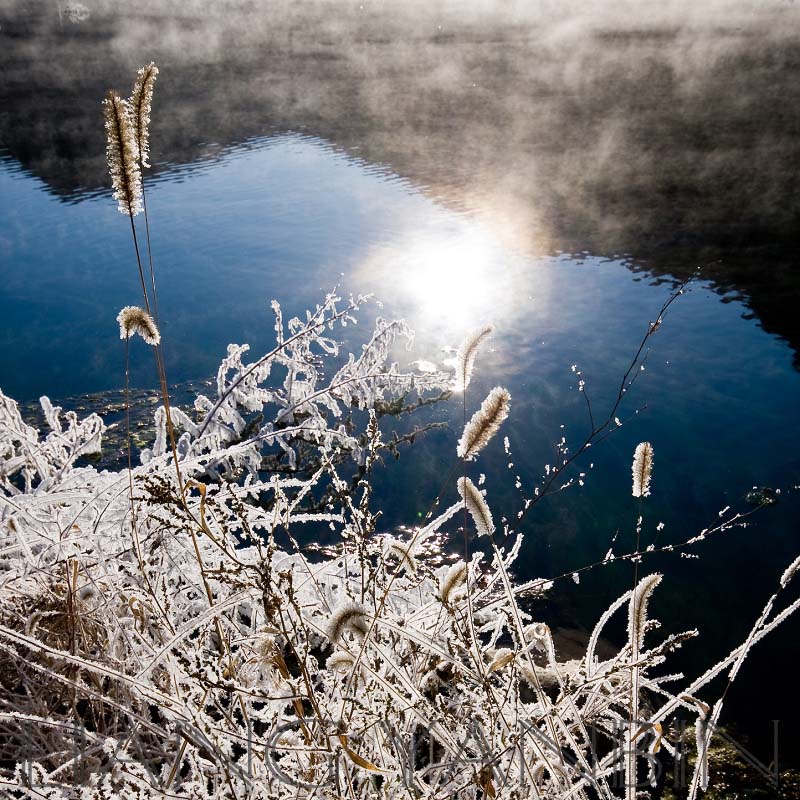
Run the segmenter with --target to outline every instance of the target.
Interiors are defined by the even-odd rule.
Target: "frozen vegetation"
[[[510,393],[498,386],[473,408],[448,465],[450,506],[435,503],[423,523],[393,530],[382,528],[372,486],[373,467],[388,447],[379,424],[386,414],[463,394],[490,326],[479,328],[461,345],[453,371],[406,370],[390,359],[395,344],[413,338],[405,322],[379,318],[359,355],[340,356],[337,337],[366,301],[329,296],[303,318],[285,320],[274,302],[275,349],[253,359],[244,345],[230,345],[211,396],[198,396],[191,411],[169,406],[151,262],[138,256],[144,308],[127,306],[118,316],[126,356],[152,350],[163,392],[154,444],[120,472],[100,471],[84,459],[102,446],[103,424],[96,414],[81,420],[41,399],[49,430],[45,436],[24,422],[14,401],[0,394],[0,785],[10,797],[65,798],[544,798],[636,797],[656,786],[656,759],[680,755],[669,726],[678,715],[695,720],[697,758],[688,785],[692,797],[709,784],[705,753],[727,689],[711,697],[709,685],[719,676],[729,686],[753,646],[797,609],[800,600],[784,600],[800,560],[789,566],[745,642],[694,680],[669,672],[669,655],[696,631],[663,637],[647,611],[663,577],[646,571],[646,552],[609,552],[606,560],[629,562],[632,586],[599,616],[582,658],[560,661],[549,626],[532,615],[530,598],[547,596],[550,579],[516,581],[514,567],[523,538],[492,517],[490,476],[476,485],[468,475],[512,409]],[[129,101],[110,93],[106,103],[109,159],[117,200],[130,223],[146,206],[142,180],[155,67],[143,69]],[[525,510],[565,483],[575,462],[609,430],[640,365],[640,348],[606,418],[593,417],[587,441],[570,453],[565,448]],[[657,453],[644,441],[633,456],[631,494],[646,503]],[[614,614],[627,617],[626,643],[611,655],[600,655],[599,640]],[[730,511],[714,527],[669,548],[680,550],[740,523],[742,517]],[[645,334],[642,346],[658,329],[669,302]],[[456,551],[475,532],[479,547]]]

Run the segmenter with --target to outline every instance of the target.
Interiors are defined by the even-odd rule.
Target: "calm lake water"
[[[668,631],[699,627],[703,643],[685,647],[676,662],[691,675],[716,662],[744,637],[786,565],[800,550],[796,486],[800,481],[797,168],[799,158],[797,11],[783,3],[728,8],[726,15],[639,10],[640,17],[589,16],[570,4],[528,13],[443,3],[415,14],[372,4],[290,4],[267,11],[245,2],[220,12],[193,2],[179,15],[152,1],[134,15],[108,3],[38,4],[1,0],[0,5],[0,319],[0,388],[15,399],[64,398],[120,388],[124,356],[115,319],[120,306],[138,302],[130,229],[107,191],[99,103],[108,84],[127,89],[136,67],[154,57],[162,70],[156,88],[148,198],[168,375],[175,382],[209,378],[230,342],[249,342],[257,353],[271,342],[270,298],[297,314],[338,284],[342,293],[374,292],[383,303],[360,312],[363,336],[376,314],[406,317],[417,331],[415,350],[396,357],[440,362],[477,323],[495,322],[496,334],[479,359],[468,411],[497,383],[509,386],[514,408],[506,427],[512,455],[497,440],[480,463],[496,514],[514,521],[524,496],[530,496],[562,435],[575,446],[587,432],[587,414],[571,365],[581,371],[598,418],[610,402],[646,328],[679,280],[701,268],[700,276],[672,307],[622,412],[622,427],[584,459],[585,485],[544,501],[519,526],[527,534],[518,569],[523,576],[555,576],[602,558],[618,530],[618,553],[630,547],[638,509],[630,494],[630,461],[636,443],[649,439],[656,451],[652,497],[644,503],[645,541],[679,542],[712,523],[725,506],[749,510],[745,495],[753,486],[782,488],[780,502],[755,514],[749,525],[704,542],[690,561],[674,554],[647,562],[667,575],[651,607]],[[753,652],[726,704],[723,721],[740,725],[758,752],[770,752],[772,718],[785,720],[782,758],[798,760],[788,720],[800,710],[796,692],[774,693],[775,664],[794,664],[800,622],[795,620]],[[453,459],[463,411],[455,400],[425,417],[452,423],[419,443],[379,478],[386,525],[409,523],[428,510]],[[585,628],[629,585],[630,568],[594,570],[579,583],[563,580],[538,612],[557,626]],[[151,361],[142,346],[133,352],[133,383],[143,388],[155,384]]]

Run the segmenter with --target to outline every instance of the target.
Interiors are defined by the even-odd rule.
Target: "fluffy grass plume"
[[[456,366],[454,384],[454,391],[464,391],[470,382],[474,366],[475,359],[480,345],[494,330],[493,325],[486,325],[472,331],[461,344],[456,356]]]
[[[457,451],[458,456],[466,460],[473,460],[492,438],[508,415],[510,410],[510,393],[504,387],[495,387],[490,392],[465,427],[458,444]]]
[[[157,346],[160,341],[160,333],[151,315],[138,306],[127,306],[122,309],[117,316],[117,320],[120,326],[120,339],[127,339],[134,334],[139,334],[148,345]]]
[[[650,485],[654,456],[653,446],[648,442],[642,442],[636,446],[632,467],[632,476],[633,480],[632,493],[634,497],[646,497],[650,495]]]
[[[355,662],[354,657],[348,653],[342,652],[336,652],[327,659],[326,664],[326,668],[331,671],[345,673],[349,672]]]
[[[474,523],[479,536],[491,535],[495,528],[490,510],[481,492],[467,476],[458,480],[458,490]]]
[[[136,143],[138,147],[141,166],[145,168],[150,168],[149,157],[149,127],[154,84],[159,71],[155,64],[153,61],[138,71],[132,94],[128,101],[131,114]]]
[[[398,541],[395,539],[389,539],[385,541],[384,551],[385,557],[393,557],[397,558],[403,568],[412,573],[417,572],[417,563],[411,546],[403,542]]]
[[[639,651],[642,647],[647,619],[647,607],[649,599],[652,593],[662,580],[662,575],[655,573],[644,578],[639,582],[630,600],[629,609],[628,629],[630,642],[635,646],[635,652]]]
[[[331,642],[336,643],[344,633],[348,631],[359,637],[364,637],[369,629],[368,613],[365,607],[359,603],[345,602],[335,609],[329,620],[327,628],[327,635]]]
[[[114,191],[114,197],[117,201],[120,212],[132,217],[142,212],[142,183],[139,162],[139,149],[129,104],[113,91],[109,91],[103,102],[107,145],[107,161]]]
[[[461,594],[460,589],[465,583],[467,576],[467,566],[465,562],[460,561],[448,568],[440,580],[439,595],[440,599],[445,603],[453,602]]]

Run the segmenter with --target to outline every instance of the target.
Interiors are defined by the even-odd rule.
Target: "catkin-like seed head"
[[[461,477],[458,482],[458,490],[475,525],[478,536],[490,535],[494,532],[495,527],[490,510],[481,492],[468,477]]]
[[[330,641],[336,643],[345,632],[349,632],[358,637],[363,638],[369,629],[369,616],[365,607],[359,603],[351,602],[344,602],[334,610],[328,622],[326,633]]]
[[[629,603],[628,631],[629,639],[635,653],[639,651],[643,644],[644,637],[647,620],[647,609],[650,596],[662,579],[662,574],[655,573],[644,578],[638,583]]]
[[[160,341],[160,333],[152,317],[144,310],[136,306],[127,306],[122,309],[117,316],[117,320],[120,326],[120,339],[127,339],[134,334],[139,334],[148,345],[157,346]]]
[[[396,558],[400,563],[401,567],[411,573],[417,572],[417,562],[412,547],[408,544],[389,537],[384,544],[384,556]]]
[[[456,356],[456,367],[453,387],[455,391],[464,391],[469,384],[480,344],[494,331],[493,325],[486,325],[472,331],[461,344]]]
[[[457,451],[458,456],[466,460],[473,460],[491,439],[509,414],[511,396],[507,389],[500,387],[495,387],[490,392],[465,427],[458,444]]]
[[[462,596],[462,588],[467,579],[467,566],[465,562],[459,561],[447,569],[441,577],[439,589],[439,596],[442,601],[446,603],[451,603]]]
[[[632,493],[634,497],[647,497],[650,493],[650,484],[653,466],[654,454],[652,445],[648,442],[642,442],[636,446],[632,467],[632,474],[633,480]]]
[[[150,168],[149,157],[149,128],[154,84],[159,71],[156,65],[152,62],[138,71],[132,94],[128,102],[130,108],[136,141],[139,151],[140,163],[143,168]]]
[[[116,200],[121,213],[134,216],[142,211],[142,184],[139,163],[139,150],[129,104],[112,90],[103,101],[107,147],[107,161]]]

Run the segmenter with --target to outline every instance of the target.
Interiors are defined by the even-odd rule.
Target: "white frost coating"
[[[642,442],[636,446],[632,467],[632,476],[633,480],[632,491],[633,496],[638,498],[650,496],[650,486],[653,464],[654,451],[652,445],[648,442]]]
[[[97,414],[92,414],[80,422],[74,412],[64,414],[65,428],[61,418],[62,408],[53,406],[45,395],[39,400],[52,432],[40,441],[39,431],[23,422],[16,402],[0,392],[0,489],[11,495],[30,492],[38,485],[46,481],[48,486],[56,485],[67,478],[73,469],[74,461],[83,456],[100,452],[102,434],[106,427]],[[18,474],[22,479],[22,486],[18,486],[13,479]]]
[[[502,423],[508,416],[510,409],[510,393],[504,388],[498,386],[492,389],[465,427],[457,447],[458,456],[466,460],[473,460],[488,443],[499,429]]]
[[[642,648],[647,619],[647,608],[650,596],[662,579],[661,574],[653,574],[642,579],[637,586],[630,601],[628,627],[629,643],[635,646],[634,653]]]
[[[118,208],[121,213],[133,217],[142,211],[142,184],[139,160],[140,155],[130,107],[128,103],[113,92],[109,92],[103,103],[107,146],[106,150],[107,162],[114,192],[114,197],[118,202]]]
[[[495,528],[491,513],[482,493],[472,482],[468,477],[461,477],[458,482],[458,490],[475,525],[478,536],[487,536],[492,534]]]
[[[467,565],[462,561],[460,561],[440,573],[439,596],[444,603],[452,603],[464,596],[463,588],[467,578]]]
[[[417,563],[413,553],[415,548],[411,543],[403,542],[392,537],[387,537],[384,541],[384,554],[385,558],[395,558],[399,562],[401,567],[413,573],[417,572]]]
[[[798,556],[787,568],[782,575],[780,581],[781,587],[785,589],[800,567],[800,556]]]
[[[120,327],[120,339],[129,339],[133,334],[137,334],[143,338],[146,343],[156,347],[160,342],[161,337],[158,329],[150,314],[137,306],[125,306],[116,317]]]
[[[455,359],[455,374],[453,387],[455,391],[465,391],[470,382],[476,357],[480,346],[484,340],[490,336],[494,329],[493,325],[489,324],[473,330],[464,340],[458,350]]]
[[[138,71],[132,94],[128,101],[128,105],[130,109],[135,138],[139,152],[141,167],[150,168],[149,157],[149,129],[153,91],[156,78],[159,71],[155,63],[151,62]]]
[[[326,633],[331,642],[336,643],[342,635],[348,632],[363,638],[367,633],[369,626],[369,615],[367,610],[362,604],[349,601],[343,603],[335,609],[327,624]]]
[[[639,690],[660,703],[650,721],[660,722],[681,708],[697,709],[689,698],[725,669],[739,666],[753,644],[800,607],[800,599],[773,617],[770,601],[745,645],[688,687],[673,687],[661,664],[688,631],[651,644],[631,668],[631,647],[599,647],[601,631],[613,612],[630,603],[632,636],[638,644],[646,626],[646,601],[657,577],[651,576],[611,606],[591,636],[585,660],[558,662],[547,626],[532,619],[527,598],[553,586],[547,579],[511,584],[523,539],[503,527],[503,544],[490,559],[477,547],[469,559],[452,562],[451,550],[460,549],[465,502],[456,502],[420,527],[406,527],[393,536],[374,534],[377,508],[368,508],[365,481],[352,488],[353,463],[334,458],[373,459],[376,439],[365,434],[366,414],[353,414],[354,427],[342,428],[352,409],[322,372],[335,344],[320,342],[308,319],[280,325],[278,352],[248,363],[244,346],[231,347],[214,393],[198,400],[199,416],[174,409],[185,492],[181,498],[166,445],[163,410],[156,410],[158,440],[149,463],[132,469],[133,501],[127,475],[76,466],[78,457],[98,447],[103,423],[93,415],[81,421],[41,398],[49,433],[44,437],[22,421],[16,403],[0,394],[0,666],[8,680],[37,690],[7,693],[0,714],[8,781],[49,800],[70,800],[82,792],[104,797],[161,798],[172,765],[177,765],[167,794],[180,800],[310,799],[318,790],[297,791],[302,782],[337,797],[325,754],[333,744],[348,763],[348,800],[373,794],[375,769],[379,769],[387,795],[406,791],[408,756],[386,737],[387,729],[432,734],[443,761],[456,761],[477,732],[500,774],[549,798],[614,797],[612,754],[592,772],[584,746],[587,728],[598,731],[610,755],[619,743],[611,735],[629,707],[635,671]],[[352,359],[348,374],[361,393],[353,402],[393,402],[410,378]],[[452,773],[427,793],[426,775],[412,775],[422,799],[486,796],[469,769],[461,780]],[[556,751],[576,754],[580,768],[565,770],[547,748],[521,756],[503,720],[524,726],[529,740],[555,737]],[[274,755],[289,784],[258,756],[249,760],[241,743],[291,722]],[[70,772],[76,734],[88,722],[94,784],[76,787]],[[317,473],[307,468],[292,474],[261,469],[263,458],[284,447],[295,450],[299,467],[330,454]],[[490,530],[491,510],[477,487],[461,483],[479,523]],[[342,721],[343,728],[294,724],[311,710],[312,719]],[[382,351],[390,330],[384,325],[375,346]],[[798,567],[799,558],[783,576],[785,585]],[[447,389],[447,377],[429,389]],[[706,714],[715,723],[720,704]],[[317,507],[304,501],[325,495]],[[294,548],[295,540],[319,546]],[[600,786],[584,784],[591,773]]]
[[[200,464],[213,477],[243,469],[255,477],[261,466],[264,450],[276,446],[286,453],[290,468],[296,467],[296,446],[313,446],[323,453],[339,450],[348,451],[357,462],[365,456],[359,443],[339,422],[355,407],[364,410],[412,393],[444,392],[450,387],[447,373],[437,371],[423,374],[401,371],[396,363],[388,363],[389,351],[399,338],[410,345],[414,334],[405,322],[377,318],[372,336],[357,359],[350,355],[345,365],[326,380],[320,364],[339,353],[338,343],[326,332],[355,320],[354,313],[363,299],[351,300],[340,309],[341,298],[331,294],[302,320],[296,317],[285,323],[279,303],[272,301],[276,334],[276,349],[254,361],[248,362],[249,345],[230,345],[217,373],[216,397],[198,396],[194,405],[199,423],[185,416],[174,417],[175,425],[189,433],[185,461]],[[167,438],[161,436],[151,451],[144,454],[146,459],[166,454]],[[262,414],[264,421],[258,429],[243,437],[253,414]],[[276,371],[283,375],[279,383],[274,380]]]

